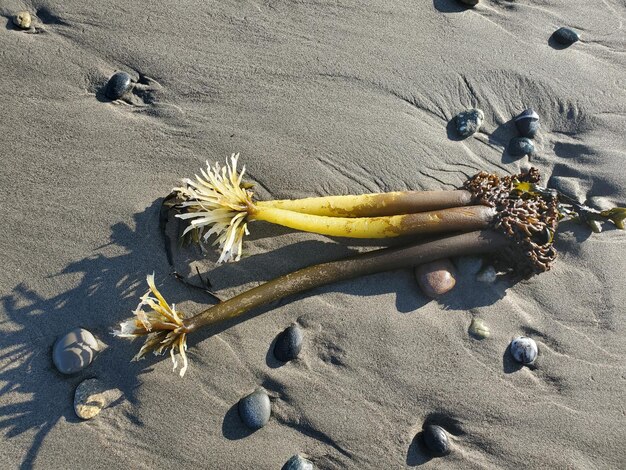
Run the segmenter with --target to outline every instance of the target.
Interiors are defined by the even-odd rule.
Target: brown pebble
[[[18,27],[25,30],[30,28],[32,19],[30,13],[27,11],[20,11],[13,19],[13,23]]]
[[[121,392],[116,389],[106,389],[102,383],[96,379],[87,379],[79,384],[75,391],[74,404],[74,409],[77,416],[85,420],[91,419],[100,413],[100,411],[121,396]]]
[[[442,259],[418,266],[415,270],[416,279],[420,288],[425,295],[431,298],[436,298],[450,291],[456,285],[456,271],[452,262],[448,259]]]

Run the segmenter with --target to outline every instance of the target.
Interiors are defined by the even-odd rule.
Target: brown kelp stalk
[[[186,335],[203,327],[214,325],[241,315],[246,312],[285,297],[307,291],[320,286],[365,275],[409,267],[448,257],[492,252],[504,247],[508,242],[506,236],[491,230],[466,233],[397,248],[387,248],[357,255],[346,259],[319,264],[304,268],[269,281],[209,308],[192,317],[188,317],[168,304],[155,287],[153,275],[148,276],[149,291],[143,296],[133,318],[121,324],[115,335],[132,338],[146,336],[146,341],[134,359],[139,359],[150,351],[160,355],[169,348],[175,369],[178,365],[174,354],[177,349],[183,362],[179,375],[183,376],[187,368],[186,345]],[[147,312],[143,310],[144,305],[150,308]]]

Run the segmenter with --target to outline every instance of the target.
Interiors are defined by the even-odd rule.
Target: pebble
[[[482,319],[478,318],[473,318],[471,323],[469,327],[469,333],[478,339],[484,339],[489,338],[491,334],[489,328]]]
[[[432,425],[426,425],[423,429],[423,439],[426,446],[433,456],[440,457],[444,456],[450,453],[450,449],[449,440],[446,431],[440,426],[430,424]]]
[[[561,27],[553,33],[553,38],[554,36],[555,41],[562,45],[569,46],[573,44],[578,41],[579,41],[580,37],[578,33],[571,29],[565,27]]]
[[[79,384],[76,389],[74,399],[74,409],[77,416],[83,419],[87,420],[97,416],[104,407],[108,405],[108,400],[104,392],[106,392],[101,383],[96,379],[87,379]]]
[[[257,430],[265,426],[269,421],[271,413],[271,403],[267,393],[264,389],[259,388],[239,401],[238,408],[239,415],[243,423],[249,428],[253,430]]]
[[[497,272],[492,265],[488,265],[478,273],[476,277],[477,281],[490,284],[495,282],[497,279]]]
[[[528,108],[517,116],[515,119],[515,124],[520,134],[524,137],[533,138],[538,131],[540,126],[539,121],[539,116],[532,108]]]
[[[420,265],[415,268],[415,274],[417,282],[420,288],[425,295],[431,298],[436,298],[450,291],[456,285],[456,270],[450,259],[443,259]]]
[[[303,341],[303,334],[301,329],[294,323],[279,334],[276,340],[273,352],[276,359],[282,362],[287,362],[297,358],[302,349]]]
[[[87,367],[92,361],[100,348],[98,343],[94,336],[87,330],[81,328],[77,328],[58,338],[53,347],[53,360],[54,364],[59,371],[64,374],[73,374]]]
[[[109,80],[106,87],[106,96],[111,99],[115,100],[120,98],[130,90],[132,86],[132,81],[131,77],[128,73],[124,72],[116,72]]]
[[[513,340],[510,345],[510,350],[513,357],[517,362],[524,364],[532,364],[536,359],[538,352],[538,348],[536,342],[532,338],[521,336]]]
[[[525,137],[515,137],[510,140],[508,148],[508,153],[513,156],[520,157],[525,155],[529,155],[534,153],[534,146],[533,142],[529,139]]]
[[[459,135],[463,137],[468,137],[479,131],[484,119],[484,114],[482,110],[478,109],[469,109],[458,114],[455,119],[456,121],[456,128]]]
[[[30,13],[27,11],[22,11],[16,14],[13,20],[14,25],[21,29],[26,30],[30,28],[32,20]]]
[[[298,454],[291,457],[283,466],[281,470],[313,470],[314,466],[312,462]]]

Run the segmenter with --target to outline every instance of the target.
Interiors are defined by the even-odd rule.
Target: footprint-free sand
[[[552,271],[523,282],[477,283],[472,275],[460,275],[456,288],[437,302],[420,294],[410,270],[381,274],[333,285],[270,306],[217,331],[197,333],[189,339],[190,368],[183,380],[173,371],[168,357],[129,362],[141,345],[110,336],[110,329],[130,316],[146,286],[144,276],[154,271],[159,289],[183,312],[198,313],[211,299],[171,278],[158,226],[159,202],[183,177],[195,174],[207,159],[215,163],[238,151],[259,199],[457,187],[479,170],[510,174],[532,165],[540,168],[545,182],[597,208],[626,204],[626,46],[624,1],[483,0],[472,10],[453,0],[415,1],[241,1],[123,2],[118,0],[49,2],[8,0],[2,4],[0,137],[2,142],[0,253],[0,459],[2,468],[279,469],[293,453],[304,453],[321,469],[470,468],[622,468],[626,463],[626,322],[625,303],[626,234],[608,227],[601,235],[572,224],[562,225],[556,245],[560,255]],[[246,256],[240,263],[216,266],[217,252],[177,254],[177,269],[191,277],[196,265],[224,298],[302,266],[372,248],[378,244],[332,239],[256,223],[245,243]],[[50,360],[54,338],[76,327],[88,328],[107,347],[86,370],[70,377],[58,373]],[[75,417],[72,402],[76,385],[94,376],[123,396],[88,422]],[[509,140],[517,134],[511,118],[530,106],[542,117],[534,157],[517,159],[504,152]],[[262,385],[272,398],[273,415],[266,427],[254,433],[245,432],[237,415],[237,401]],[[454,450],[448,457],[429,460],[414,438],[426,419],[438,421],[450,434]],[[300,359],[279,367],[269,349],[277,334],[295,321],[305,333]],[[536,367],[515,367],[506,350],[512,337],[531,335],[540,347]],[[110,102],[102,93],[108,77],[121,69],[141,84],[125,101]],[[471,106],[485,111],[481,132],[462,141],[455,135],[452,117]],[[582,40],[563,50],[549,41],[552,32],[563,25],[579,31]],[[14,29],[10,18],[21,10],[30,10],[38,35]],[[467,333],[473,316],[484,320],[492,336],[480,342]]]

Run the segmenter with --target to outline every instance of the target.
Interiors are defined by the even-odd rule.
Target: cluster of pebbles
[[[540,129],[539,116],[533,108],[528,108],[514,118],[515,125],[520,136],[511,138],[507,147],[507,151],[511,156],[518,157],[534,154],[535,150],[534,144],[532,140]],[[479,131],[484,120],[484,112],[477,108],[473,108],[460,112],[455,118],[456,130],[459,136],[463,138],[467,138]]]
[[[91,332],[82,328],[76,328],[57,338],[52,350],[52,361],[59,372],[66,375],[73,375],[87,368],[93,361],[102,348],[100,344]],[[74,409],[77,416],[86,420],[91,419],[118,397],[118,391],[108,389],[97,379],[91,378],[81,382],[75,390],[74,403]]]

